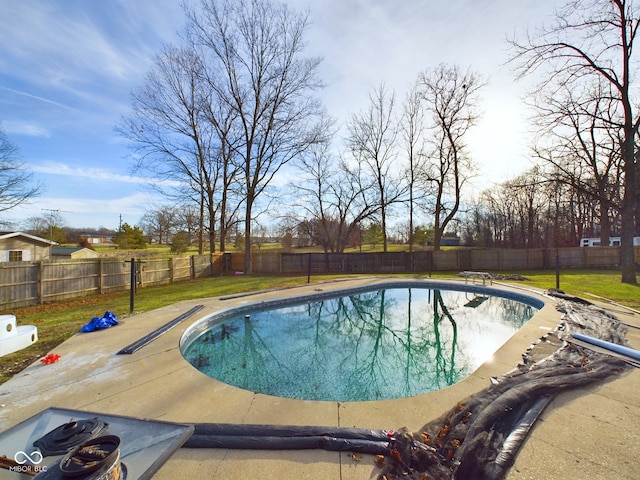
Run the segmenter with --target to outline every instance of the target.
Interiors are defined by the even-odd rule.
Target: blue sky
[[[145,211],[159,202],[144,188],[145,180],[131,174],[131,161],[125,141],[114,133],[114,125],[128,112],[131,90],[140,85],[162,43],[173,43],[184,20],[179,0],[2,0],[0,23],[0,121],[11,142],[19,148],[24,163],[45,186],[43,194],[26,207],[3,213],[3,219],[16,222],[16,228],[28,217],[46,215],[57,209],[67,226],[117,228],[120,220],[136,225]],[[285,0],[293,8],[309,8],[311,24],[308,34],[308,54],[323,57],[320,74],[327,87],[320,93],[330,114],[342,122],[366,106],[368,93],[383,81],[400,99],[419,73],[442,62],[468,67],[486,77],[489,83],[482,93],[483,118],[470,139],[471,154],[482,170],[475,187],[481,189],[528,169],[527,150],[530,140],[522,98],[526,85],[515,83],[511,68],[502,66],[508,57],[506,37],[516,31],[542,24],[563,1],[532,0],[403,0]]]

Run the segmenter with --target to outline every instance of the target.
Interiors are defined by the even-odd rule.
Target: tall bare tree
[[[554,93],[561,86],[580,90],[585,82],[602,82],[609,85],[613,101],[617,102],[619,117],[615,122],[620,130],[620,150],[624,190],[621,208],[621,256],[622,282],[637,284],[634,256],[633,238],[637,228],[635,217],[637,180],[636,137],[639,133],[640,120],[634,99],[639,87],[634,74],[638,67],[635,41],[640,23],[640,12],[634,0],[573,0],[555,13],[555,21],[549,26],[539,28],[521,40],[514,38],[510,42],[514,50],[513,60],[516,64],[520,77],[538,72],[542,78],[538,90],[547,89]]]
[[[387,217],[390,208],[401,200],[404,192],[400,171],[397,167],[397,142],[398,126],[395,116],[395,96],[387,92],[384,85],[381,85],[369,95],[369,106],[363,111],[350,117],[347,126],[348,131],[347,138],[348,147],[356,162],[365,167],[375,184],[378,198],[378,206],[383,239],[383,250],[387,253],[388,246]]]
[[[319,139],[323,133],[316,122],[323,112],[314,92],[322,86],[316,75],[320,59],[304,57],[304,34],[307,27],[307,15],[291,12],[286,5],[266,0],[202,0],[199,9],[188,9],[187,36],[204,54],[214,93],[233,113],[237,127],[232,131],[238,136],[232,143],[241,174],[245,204],[245,272],[251,273],[251,231],[255,204],[280,169],[296,158]]]
[[[185,197],[192,199],[200,208],[200,254],[203,247],[203,232],[208,230],[210,251],[215,250],[215,221],[220,212],[216,196],[219,191],[223,157],[221,153],[224,146],[205,116],[211,96],[204,80],[206,76],[205,67],[200,56],[192,49],[168,45],[156,56],[152,70],[147,73],[144,85],[132,93],[131,112],[122,119],[116,130],[130,141],[135,155],[136,169],[150,173],[156,180],[152,186],[171,198],[182,202]]]
[[[19,150],[9,139],[0,127],[0,212],[6,211],[27,202],[40,194],[42,190],[42,186],[33,180],[33,176],[27,170],[24,164],[19,161]],[[9,223],[0,219],[0,225],[6,225]]]
[[[238,118],[235,110],[228,105],[225,99],[219,97],[213,82],[215,82],[215,74],[205,70],[206,77],[207,95],[203,102],[203,108],[205,117],[217,139],[214,154],[216,167],[211,175],[203,178],[216,188],[208,192],[207,204],[216,206],[208,214],[213,215],[218,214],[219,220],[219,232],[220,250],[225,252],[226,244],[226,239],[230,230],[238,221],[238,213],[244,202],[239,183],[240,169],[237,165],[236,158],[236,150],[239,140],[235,131],[238,127],[237,122]]]
[[[439,250],[441,237],[458,212],[461,202],[463,186],[473,174],[473,165],[467,152],[466,141],[469,131],[476,123],[479,117],[477,110],[478,92],[485,84],[478,75],[470,71],[462,72],[459,67],[441,64],[437,68],[423,72],[419,78],[419,86],[429,119],[430,132],[428,157],[422,177],[432,204],[434,221],[434,248]]]
[[[407,160],[407,181],[409,213],[408,238],[409,248],[412,252],[414,241],[414,219],[416,203],[415,198],[416,183],[425,158],[424,152],[425,132],[426,125],[424,104],[418,84],[415,84],[408,93],[403,104],[403,115],[401,125],[401,130],[406,150]]]

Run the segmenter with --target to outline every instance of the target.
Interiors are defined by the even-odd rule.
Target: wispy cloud
[[[18,90],[1,85],[0,84],[0,89],[13,93],[17,95],[33,99],[56,106],[60,107],[65,109],[74,110],[73,108],[69,106],[56,101],[26,92]]]
[[[135,175],[126,175],[102,168],[96,168],[74,167],[64,163],[56,162],[45,162],[38,165],[31,166],[30,170],[37,173],[49,175],[63,176],[78,179],[90,179],[97,182],[113,182],[143,185],[155,185],[180,186],[180,182],[170,181],[162,181],[148,177],[143,177]]]
[[[115,88],[122,88],[126,91],[139,81],[149,66],[151,57],[164,41],[171,41],[181,23],[179,2],[172,0],[138,0],[134,3],[111,0],[107,2],[74,2],[73,9],[65,2],[58,1],[36,2],[10,2],[3,6],[3,13],[0,17],[0,37],[7,39],[0,53],[0,71],[7,72],[9,78],[18,79],[22,85],[30,85],[37,89],[54,89],[76,98],[80,95],[85,102],[89,93],[97,98],[108,95]],[[159,24],[154,23],[161,14],[167,17]]]
[[[110,181],[137,184],[145,184],[149,182],[141,177],[120,174],[101,168],[72,167],[66,164],[57,162],[47,162],[42,164],[32,166],[31,170],[41,174],[63,176],[84,179],[90,179],[103,182]]]
[[[36,137],[44,137],[49,138],[51,135],[49,131],[45,128],[37,124],[19,121],[10,121],[9,120],[2,122],[3,129],[9,134],[24,135]]]
[[[95,228],[104,227],[114,229],[118,227],[120,220],[135,225],[148,209],[149,210],[159,199],[149,192],[136,192],[131,194],[107,199],[98,199],[88,198],[80,200],[72,197],[42,197],[34,200],[27,205],[20,206],[11,211],[8,220],[16,225],[21,225],[27,229],[30,217],[45,217],[53,212],[58,213],[63,220],[64,224],[68,224],[78,228]]]
[[[54,205],[62,212],[63,210],[71,216],[96,215],[103,217],[116,216],[119,214],[126,214],[130,216],[136,216],[135,221],[144,214],[145,209],[151,205],[154,197],[149,192],[136,192],[129,195],[117,197],[109,199],[83,199],[80,203],[78,199],[70,198],[53,198],[43,199],[50,205]],[[130,223],[134,222],[130,219]]]

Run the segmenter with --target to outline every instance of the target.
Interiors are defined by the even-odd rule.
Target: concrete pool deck
[[[294,400],[253,393],[223,384],[202,374],[183,359],[178,346],[183,330],[199,319],[217,312],[251,303],[360,286],[381,284],[402,279],[394,277],[329,282],[229,299],[213,298],[187,301],[121,319],[121,326],[88,334],[78,333],[53,351],[62,357],[57,363],[46,365],[36,362],[0,387],[0,432],[52,406],[92,412],[183,423],[207,422],[222,423],[330,426],[396,430],[403,426],[414,432],[465,398],[488,386],[491,376],[499,376],[514,368],[527,348],[560,322],[553,299],[542,297],[543,292],[510,287],[505,288],[547,300],[545,307],[496,352],[492,359],[463,381],[442,390],[404,399],[369,402],[325,402]],[[637,479],[640,471],[640,458],[635,454],[640,441],[640,370],[633,369],[609,382],[560,394],[555,398],[536,424],[507,476],[509,480],[576,478],[603,479]],[[182,448],[176,451],[154,477],[160,479],[193,478],[270,478],[358,480],[374,478],[379,471],[370,455],[354,456],[347,452],[326,452],[321,450],[277,451]],[[199,312],[132,355],[117,355],[118,351],[199,304],[205,307]],[[624,322],[640,326],[640,316],[621,307],[601,305]],[[633,348],[640,349],[640,329],[630,328],[627,337]],[[0,470],[0,478],[13,478],[16,474]],[[462,281],[451,279],[452,286]]]

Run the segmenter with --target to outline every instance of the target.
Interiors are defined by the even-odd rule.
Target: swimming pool
[[[181,342],[182,355],[197,369],[222,382],[248,390],[271,395],[308,400],[356,401],[402,398],[440,389],[459,382],[483,363],[542,307],[542,302],[529,296],[508,294],[498,289],[468,286],[452,289],[451,285],[418,283],[398,285],[390,284],[367,289],[358,289],[244,307],[203,319],[186,331]]]

